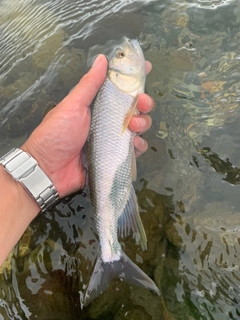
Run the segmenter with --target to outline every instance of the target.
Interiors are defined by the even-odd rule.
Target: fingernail
[[[138,128],[139,131],[143,131],[147,123],[145,118],[143,117],[138,117],[136,120]]]
[[[139,143],[140,145],[144,145],[145,144],[145,140],[143,139],[139,136]]]
[[[97,56],[94,61],[92,67],[96,67],[101,61],[102,59],[102,55],[101,54]]]

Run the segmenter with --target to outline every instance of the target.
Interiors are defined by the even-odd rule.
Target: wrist
[[[22,150],[26,152],[32,156],[38,163],[38,164],[41,169],[51,181],[56,190],[61,197],[63,196],[61,190],[61,188],[58,182],[59,180],[55,171],[51,169],[52,165],[52,162],[51,165],[50,167],[49,163],[51,162],[48,158],[47,155],[43,155],[39,152],[38,148],[35,148],[28,140],[19,148]]]
[[[17,208],[16,212],[31,212],[31,220],[40,212],[40,208],[38,204],[24,188],[21,184],[13,179],[9,173],[5,171],[4,167],[0,164],[0,178],[1,176],[0,190],[7,192],[8,195],[11,200],[12,204]],[[28,208],[25,211],[24,208]]]
[[[54,172],[51,171],[46,163],[43,159],[47,159],[46,155],[43,155],[39,154],[38,149],[31,145],[28,140],[19,148],[22,150],[26,152],[32,156],[38,163],[38,164],[41,169],[49,178],[53,183],[55,185],[54,183],[56,179],[54,177]]]
[[[37,203],[18,182],[13,179],[9,173],[7,173],[2,165],[0,165],[0,201],[1,205],[0,218],[1,221],[0,226],[0,266],[6,258],[9,253],[14,246],[20,238],[32,220],[36,217],[40,210],[40,208]]]
[[[78,154],[74,157],[69,159],[67,151],[60,150],[61,156],[59,156],[55,150],[48,155],[43,148],[37,146],[45,145],[43,143],[41,144],[37,139],[37,143],[35,143],[35,139],[31,136],[20,148],[28,153],[38,162],[39,166],[52,182],[58,193],[60,198],[62,198],[68,195],[77,191],[85,186],[86,182],[86,170],[81,160],[81,155]]]
[[[0,158],[0,164],[2,164],[9,175],[22,186],[37,203],[42,211],[44,211],[53,205],[58,201],[59,197],[57,192],[52,182],[39,166],[37,160],[28,153],[20,149],[14,148]]]

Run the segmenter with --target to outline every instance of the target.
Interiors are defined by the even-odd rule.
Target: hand
[[[92,67],[88,73],[82,77],[80,81],[70,93],[53,109],[46,115],[42,122],[33,132],[29,138],[21,148],[28,152],[38,161],[39,165],[42,169],[52,181],[58,192],[60,197],[63,197],[78,190],[84,186],[86,182],[85,169],[83,163],[83,148],[88,136],[90,126],[91,116],[89,107],[105,79],[107,71],[107,60],[104,55],[99,55],[94,62]],[[139,133],[147,130],[151,125],[151,119],[147,114],[135,116],[131,119],[129,126],[131,130]],[[154,104],[153,99],[146,94],[141,94],[138,99],[138,108],[140,112],[145,113],[150,111]],[[136,136],[134,142],[137,156],[147,150],[147,142],[138,136]],[[151,64],[146,61],[146,68],[147,74],[151,69]]]

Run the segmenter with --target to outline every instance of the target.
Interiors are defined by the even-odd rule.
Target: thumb
[[[77,106],[81,105],[82,108],[89,106],[103,83],[106,77],[108,62],[106,58],[103,54],[97,56],[89,72],[83,76],[79,82],[69,94],[68,96],[68,104],[69,102],[73,105]]]

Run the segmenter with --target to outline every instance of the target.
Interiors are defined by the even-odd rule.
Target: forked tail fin
[[[100,257],[98,257],[97,261],[83,300],[82,303],[82,307],[86,306],[92,302],[95,298],[104,292],[107,288],[110,282],[114,278],[119,278],[122,280],[127,282],[132,285],[137,286],[143,287],[155,291],[160,296],[160,291],[154,282],[135,264],[131,261],[123,251],[121,251],[121,256],[120,260],[104,263]]]

